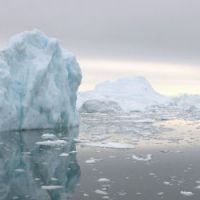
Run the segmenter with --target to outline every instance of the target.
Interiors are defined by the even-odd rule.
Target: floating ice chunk
[[[182,191],[179,193],[185,196],[193,196],[195,194],[193,192],[187,191]]]
[[[200,185],[199,185],[194,188],[196,189],[200,189]]]
[[[104,178],[100,178],[99,177],[98,182],[110,182],[110,179]]]
[[[163,183],[164,185],[168,185],[172,186],[173,184],[167,181],[164,181]]]
[[[69,156],[69,154],[67,153],[62,153],[58,156],[65,157]]]
[[[90,159],[85,161],[85,163],[89,164],[93,164],[101,160],[101,159],[90,158]]]
[[[96,160],[92,158],[90,159],[85,161],[85,163],[89,164],[93,164],[96,163]]]
[[[99,189],[94,192],[101,195],[108,195],[108,192],[101,190],[100,191]]]
[[[67,144],[68,143],[64,140],[48,140],[44,141],[36,142],[37,145],[50,146],[63,146]]]
[[[14,170],[17,172],[22,173],[26,170],[19,168]]]
[[[51,180],[53,181],[57,181],[58,179],[54,177],[52,177]]]
[[[120,196],[124,196],[128,194],[125,192],[118,192],[119,197]]]
[[[102,196],[102,199],[110,199],[110,197],[108,196]]]
[[[95,147],[106,148],[121,149],[131,149],[135,148],[135,146],[131,144],[127,144],[114,142],[102,143],[104,142],[94,142],[96,143],[90,142],[92,143],[84,143],[81,145],[86,146]]]
[[[198,183],[196,184],[200,184],[200,180],[198,180],[194,182]]]
[[[147,154],[147,156],[146,157],[138,156],[134,154],[133,153],[132,157],[134,160],[141,161],[148,161],[152,160],[152,154]]]
[[[74,151],[70,151],[69,154],[76,154],[77,152],[75,149]]]
[[[43,139],[47,139],[45,140],[50,139],[55,139],[57,137],[53,134],[48,133],[44,134],[40,137]]]
[[[35,30],[30,32],[26,31],[13,37],[10,41],[8,48],[0,52],[0,124],[0,131],[8,130],[37,129],[66,128],[70,126],[77,126],[79,123],[78,116],[76,110],[76,93],[81,80],[81,73],[80,68],[73,54],[61,48],[57,40],[52,38],[49,38],[39,31]]]
[[[45,190],[50,190],[61,189],[64,187],[60,185],[44,185],[40,187]]]

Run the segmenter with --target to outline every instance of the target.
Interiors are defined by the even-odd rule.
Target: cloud
[[[200,1],[196,0],[191,1],[185,0],[170,0],[166,1],[154,0],[100,0],[58,0],[42,0],[19,0],[15,1],[9,0],[0,0],[0,28],[1,26],[0,38],[6,40],[14,33],[29,29],[38,28],[50,35],[60,38],[64,46],[75,52],[78,56],[85,57],[110,58],[149,60],[159,60],[186,63],[199,64],[200,40],[199,41],[200,29],[199,21],[200,15],[199,9],[200,5]]]

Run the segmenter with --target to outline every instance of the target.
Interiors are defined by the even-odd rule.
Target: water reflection
[[[74,130],[56,133],[52,131],[37,131],[15,132],[6,132],[0,133],[0,200],[10,200],[14,199],[25,200],[59,200],[68,199],[70,195],[74,190],[79,180],[81,171],[76,159],[76,147],[73,141],[72,135],[76,135],[78,131],[77,129],[72,129]]]

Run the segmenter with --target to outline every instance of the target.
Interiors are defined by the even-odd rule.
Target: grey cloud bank
[[[1,26],[0,36],[1,46],[3,46],[8,38],[15,33],[36,28],[40,29],[49,35],[60,38],[64,46],[66,46],[78,56],[90,58],[90,57],[120,59],[157,60],[162,61],[195,64],[199,64],[200,42],[199,38],[200,32],[200,26],[199,22],[200,16],[199,7],[200,9],[200,1],[196,0],[191,1],[185,0],[170,0],[166,1],[154,0],[149,1],[147,0],[100,0],[102,1],[94,0],[62,0],[58,1],[52,0],[45,0],[41,1],[37,0],[20,0],[16,1],[6,0],[0,0],[0,28]]]

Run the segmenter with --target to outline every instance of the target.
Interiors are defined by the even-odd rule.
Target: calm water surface
[[[156,200],[160,199],[171,200],[187,199],[200,200],[200,161],[199,156],[200,148],[199,127],[193,123],[182,124],[178,122],[165,125],[171,127],[172,131],[167,132],[150,137],[145,137],[135,144],[135,149],[106,149],[94,147],[86,147],[80,143],[75,143],[72,136],[77,134],[78,130],[71,130],[66,132],[40,131],[18,132],[8,132],[0,134],[0,200],[10,200],[14,199],[27,200],[77,200],[81,199],[96,200],[104,199],[117,200]],[[151,159],[145,160],[148,154],[151,154]],[[135,159],[135,157],[143,159]]]

